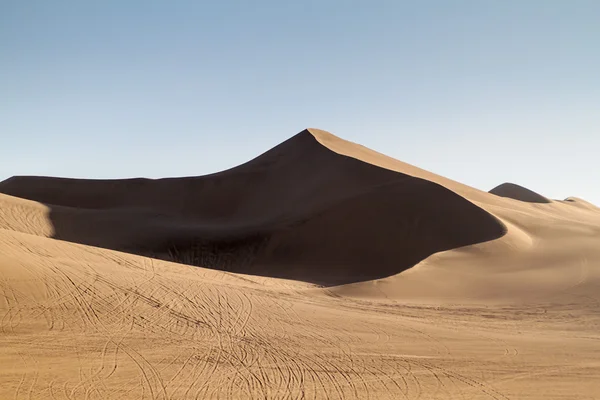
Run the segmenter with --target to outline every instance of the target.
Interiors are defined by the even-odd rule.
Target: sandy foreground
[[[576,197],[557,202],[513,184],[500,185],[489,194],[400,162],[318,130],[307,130],[249,163],[213,176],[152,181],[90,181],[18,176],[0,184],[0,399],[252,399],[600,399],[600,209]]]

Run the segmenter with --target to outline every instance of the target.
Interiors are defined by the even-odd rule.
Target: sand
[[[503,185],[487,193],[414,167],[316,129],[308,129],[248,163],[227,171],[202,177],[100,181],[37,177],[15,177],[0,183],[0,399],[108,399],[295,398],[314,399],[592,399],[600,396],[600,209],[578,198],[554,201],[515,185]]]

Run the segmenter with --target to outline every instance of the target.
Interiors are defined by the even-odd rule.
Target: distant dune
[[[592,210],[599,210],[599,208],[595,205],[580,198],[571,196],[565,199],[564,202],[568,202],[572,204],[576,205],[580,207]]]
[[[504,183],[492,189],[489,193],[494,194],[498,196],[510,198],[516,200],[533,203],[550,203],[550,200],[543,196],[535,192],[521,186],[511,183]]]

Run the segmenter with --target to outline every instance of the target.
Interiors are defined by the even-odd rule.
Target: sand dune
[[[489,193],[494,194],[498,196],[505,197],[521,201],[529,202],[534,203],[550,203],[550,200],[539,194],[521,186],[515,184],[509,183],[504,183],[492,189]]]
[[[378,167],[331,151],[317,140],[310,131],[304,131],[247,164],[221,173],[198,178],[99,181],[34,177],[16,177],[0,183],[0,192],[44,203],[50,208],[50,218],[55,229],[53,238],[237,272],[296,279],[329,285],[379,278],[396,274],[434,253],[498,238],[505,230],[501,222],[464,198],[434,182]]]
[[[576,206],[579,207],[587,209],[592,210],[598,211],[599,209],[597,206],[591,203],[579,198],[575,197],[569,197],[564,200],[564,201]]]
[[[101,399],[111,398],[164,399],[236,398],[375,399],[582,399],[600,396],[600,209],[578,198],[552,202],[526,189],[506,184],[486,193],[388,157],[316,129],[306,130],[248,163],[227,171],[202,177],[100,181],[37,177],[16,177],[0,183],[0,317],[0,398]]]

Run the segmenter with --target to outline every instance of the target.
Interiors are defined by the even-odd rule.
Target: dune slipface
[[[35,177],[15,177],[0,184],[0,192],[48,204],[55,237],[53,238],[236,272],[302,280],[329,285],[379,278],[399,273],[434,253],[498,238],[503,235],[505,227],[498,219],[459,195],[434,182],[382,168],[334,152],[317,140],[311,131],[306,130],[248,163],[224,172],[201,177],[159,179],[87,180]]]

